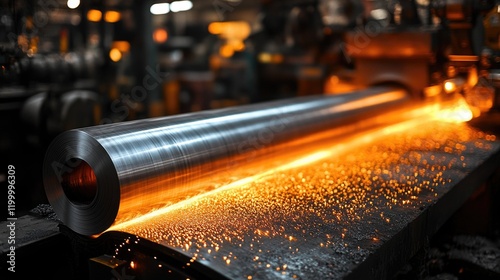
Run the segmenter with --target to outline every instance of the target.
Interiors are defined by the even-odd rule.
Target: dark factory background
[[[335,49],[335,28],[325,29],[315,1],[179,1],[156,5],[151,1],[51,1],[2,1],[0,34],[1,44],[1,139],[2,165],[15,164],[18,168],[18,185],[23,192],[18,208],[26,210],[45,200],[41,180],[41,164],[46,146],[60,132],[73,128],[212,109],[295,96],[323,93],[330,71],[342,65],[344,58]],[[354,9],[347,17],[339,19],[341,25],[352,24],[361,17],[357,6],[346,3]]]
[[[420,7],[412,1],[399,1],[399,16],[395,6],[397,1],[308,1],[174,1],[170,5],[145,1],[51,1],[2,1],[1,26],[1,136],[2,165],[15,164],[18,168],[18,184],[24,192],[18,208],[26,210],[45,200],[40,168],[45,148],[57,134],[73,128],[227,107],[282,98],[343,91],[359,86],[384,81],[384,77],[361,78],[375,67],[366,61],[376,61],[382,69],[390,69],[391,58],[383,63],[372,58],[369,50],[361,50],[366,41],[381,36],[381,27],[396,22],[401,32],[397,37],[381,39],[410,38],[405,30],[426,27],[427,31],[409,35],[419,40],[400,43],[400,47],[391,49],[391,56],[409,47],[415,52],[409,60],[413,69],[405,73],[389,73],[391,79],[408,87],[419,94],[425,86],[440,83],[447,77],[440,59],[451,54],[464,55],[465,59],[455,63],[463,68],[468,66],[467,56],[488,54],[486,63],[495,63],[496,46],[491,47],[481,41],[484,31],[482,20],[492,8],[493,1],[468,2],[454,11],[437,1]],[[446,26],[437,31],[441,21],[457,21],[460,26],[450,32]],[[370,30],[360,32],[356,25],[371,21],[378,23]],[[361,60],[366,59],[355,77],[353,56]],[[430,51],[434,52],[435,64],[420,58]],[[342,41],[347,30],[352,32],[348,41]],[[496,31],[497,25],[488,28]]]
[[[42,165],[47,147],[57,135],[70,129],[209,110],[295,97],[322,94],[336,94],[379,84],[397,84],[418,97],[432,95],[436,87],[451,91],[467,82],[472,72],[479,81],[473,92],[481,92],[483,97],[467,96],[479,111],[499,111],[500,98],[494,98],[500,88],[500,10],[495,1],[439,0],[360,0],[356,1],[338,0],[177,0],[173,1],[105,0],[51,0],[29,1],[0,0],[0,183],[6,184],[8,165],[16,167],[16,212],[20,215],[47,201],[42,178]],[[453,88],[445,88],[448,82]]]

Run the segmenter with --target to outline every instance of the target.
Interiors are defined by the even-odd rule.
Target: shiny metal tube
[[[244,169],[246,165],[266,161],[275,154],[291,153],[311,146],[312,141],[319,141],[355,131],[369,124],[374,125],[369,120],[379,115],[378,120],[384,122],[388,119],[379,117],[390,111],[399,110],[413,102],[404,90],[388,87],[378,87],[340,95],[323,95],[295,98],[216,110],[212,110],[180,115],[95,126],[67,131],[56,137],[48,148],[44,161],[43,174],[46,194],[59,219],[75,232],[86,235],[100,234],[119,219],[125,220],[179,200],[185,195],[193,195],[193,190],[200,192],[213,189],[214,176],[233,176],[233,172]],[[349,126],[350,130],[338,129]]]

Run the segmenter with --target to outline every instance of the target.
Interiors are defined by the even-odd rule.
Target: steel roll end
[[[58,218],[69,228],[82,235],[93,235],[100,234],[111,226],[115,220],[120,206],[120,186],[116,171],[111,159],[105,150],[97,140],[82,130],[71,130],[61,134],[54,139],[47,149],[43,165],[43,182],[47,198]]]

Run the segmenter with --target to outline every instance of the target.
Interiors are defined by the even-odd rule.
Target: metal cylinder
[[[237,169],[279,153],[291,153],[325,137],[324,133],[352,123],[351,132],[359,129],[372,118],[412,103],[407,92],[398,88],[386,87],[378,87],[340,95],[324,95],[303,97],[180,115],[95,126],[67,131],[55,138],[47,150],[43,167],[44,185],[48,199],[59,219],[75,232],[86,235],[99,234],[111,226],[118,218],[124,220],[176,201],[185,190],[200,187],[200,192],[210,187],[210,178],[224,173],[230,176]],[[327,136],[346,134],[345,129]]]

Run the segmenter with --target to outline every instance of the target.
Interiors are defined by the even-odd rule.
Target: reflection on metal
[[[173,270],[163,269],[167,264],[154,254],[150,262],[142,262],[133,252],[146,244],[155,244],[167,251],[189,259],[180,265],[185,272],[190,269],[230,279],[327,278],[339,279],[347,275],[390,238],[407,226],[408,222],[434,203],[480,163],[477,159],[500,149],[495,136],[477,131],[462,123],[470,119],[472,114],[463,98],[449,98],[438,103],[418,103],[408,98],[404,91],[385,88],[373,88],[369,90],[340,95],[299,98],[212,111],[85,128],[68,132],[57,138],[49,149],[44,166],[45,183],[48,196],[59,218],[74,231],[88,235],[99,234],[99,239],[124,232],[131,235],[113,251],[117,259],[126,259],[133,270],[144,265],[157,265],[155,269],[167,275]]]
[[[281,156],[281,160],[282,164],[273,168],[268,168],[263,172],[259,172],[260,169],[254,167],[253,175],[217,188],[211,191],[200,194],[167,207],[162,208],[130,220],[112,226],[109,230],[123,230],[145,222],[151,222],[153,219],[168,213],[182,209],[188,205],[197,205],[200,200],[213,196],[219,193],[226,192],[231,189],[237,189],[259,181],[270,176],[274,176],[276,173],[283,172],[310,165],[319,161],[345,154],[346,152],[351,151],[368,144],[375,144],[385,137],[414,129],[433,122],[446,123],[463,123],[472,119],[472,113],[467,104],[463,98],[457,98],[448,103],[446,106],[437,106],[433,105],[423,106],[410,112],[413,118],[390,125],[353,135],[341,142],[314,143],[315,147],[312,152],[294,157]],[[495,136],[488,136],[486,140],[491,141],[495,140]]]
[[[343,95],[306,97],[182,115],[84,128],[65,132],[51,143],[44,162],[44,183],[49,200],[58,215],[70,228],[82,234],[92,235],[104,231],[116,221],[128,220],[157,208],[177,202],[186,198],[248,176],[247,166],[255,165],[261,168],[271,168],[261,163],[271,161],[272,156],[297,153],[312,149],[311,143],[356,132],[361,129],[391,122],[402,117],[388,118],[384,115],[393,110],[402,109],[414,103],[403,90],[391,88],[373,88]],[[92,202],[75,205],[65,194],[61,184],[64,174],[66,181],[75,182],[68,177],[76,175],[81,159],[93,169],[97,182],[97,194]]]
[[[481,157],[500,147],[495,136],[478,131],[462,123],[449,122],[438,110],[425,109],[429,114],[397,124],[378,129],[326,146],[297,160],[255,176],[187,200],[126,223],[115,226],[109,229],[122,231],[157,243],[168,248],[173,248],[191,258],[190,262],[201,263],[230,279],[342,279],[389,239],[407,225],[411,217],[415,217],[449,191],[463,176],[476,168]],[[447,109],[459,116],[464,114],[464,107],[459,105]],[[116,249],[116,258],[123,257],[123,248]]]

